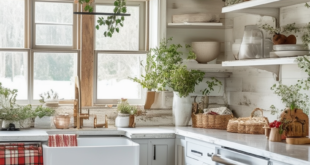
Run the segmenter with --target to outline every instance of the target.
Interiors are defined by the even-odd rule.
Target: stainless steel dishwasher
[[[223,147],[222,148],[216,147],[216,153],[218,154],[213,154],[212,157],[212,161],[214,161],[216,165],[271,165],[270,162],[269,158],[267,158],[253,154],[241,151],[234,149]]]

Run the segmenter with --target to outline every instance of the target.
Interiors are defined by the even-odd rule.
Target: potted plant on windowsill
[[[130,127],[130,115],[135,115],[137,112],[137,108],[138,107],[129,105],[129,104],[127,100],[122,98],[117,106],[118,115],[115,120],[115,126],[121,128],[125,128]]]
[[[34,111],[36,117],[35,120],[34,127],[37,128],[52,128],[54,124],[53,123],[53,115],[55,114],[55,110],[51,109],[52,108],[46,107],[38,106]]]
[[[51,90],[44,93],[40,94],[40,98],[41,98],[39,101],[47,106],[58,106],[59,102],[58,95],[57,91],[56,93],[52,88]]]

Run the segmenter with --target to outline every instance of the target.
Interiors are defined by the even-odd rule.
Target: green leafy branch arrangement
[[[35,116],[39,117],[40,118],[41,118],[45,116],[53,116],[55,114],[55,110],[52,109],[48,107],[43,107],[41,106],[43,105],[39,106],[34,110]]]
[[[202,82],[205,74],[205,72],[198,70],[189,70],[186,66],[182,64],[183,61],[182,56],[183,54],[180,48],[184,47],[180,44],[169,44],[170,41],[172,41],[172,37],[168,39],[163,39],[158,47],[151,49],[147,56],[146,66],[144,67],[146,72],[145,75],[141,75],[141,78],[129,78],[134,81],[140,83],[144,87],[148,88],[149,90],[154,89],[161,91],[165,90],[167,86],[168,87],[179,93],[179,97],[186,97],[191,93],[195,91],[195,87],[198,83]],[[214,86],[221,85],[221,82],[214,78],[213,77],[212,81],[207,81],[208,88],[205,89],[203,93],[208,94],[212,91]],[[187,60],[196,59],[196,55],[192,49],[190,45],[184,45],[188,52]]]
[[[93,9],[92,4],[93,0],[79,0],[77,1],[81,4],[86,4],[84,8],[84,11],[89,12],[93,12]]]
[[[208,88],[204,89],[202,92],[203,95],[209,95],[213,90],[214,92],[214,87],[216,86],[220,86],[221,88],[222,84],[220,80],[219,82],[219,80],[215,78],[211,78],[211,81],[208,81],[206,82],[208,86]],[[221,89],[220,87],[219,91]]]
[[[171,70],[175,69],[176,66],[182,64],[183,59],[181,57],[183,54],[179,49],[183,47],[181,44],[169,44],[170,41],[172,41],[172,38],[167,39],[164,39],[161,41],[159,46],[155,48],[151,48],[148,54],[147,55],[146,63],[145,67],[142,60],[139,64],[144,68],[145,72],[145,75],[141,75],[141,78],[129,78],[132,80],[140,84],[145,88],[146,88],[150,91],[152,90],[156,90],[163,91],[167,85],[171,76]],[[196,55],[195,54],[192,50],[190,45],[185,45],[186,48],[189,52],[187,59],[196,59]]]

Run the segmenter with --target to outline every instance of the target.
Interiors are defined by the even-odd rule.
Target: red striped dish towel
[[[77,135],[75,134],[58,134],[54,135],[49,135],[48,146],[51,147],[72,147],[77,146]]]
[[[0,165],[43,165],[43,157],[41,144],[34,144],[14,143],[1,143],[0,146]]]

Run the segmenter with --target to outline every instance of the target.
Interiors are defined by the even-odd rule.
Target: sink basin
[[[77,138],[78,143],[78,147],[48,147],[47,145],[43,145],[43,153],[44,165],[98,165],[102,164],[107,165],[139,165],[139,144],[135,143],[128,139],[123,137],[87,137],[83,138]]]

